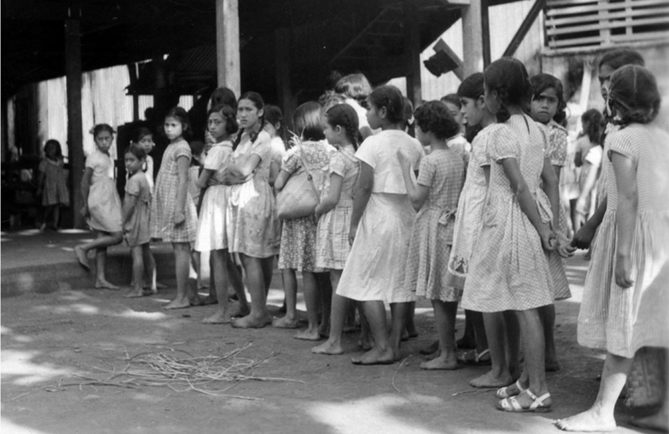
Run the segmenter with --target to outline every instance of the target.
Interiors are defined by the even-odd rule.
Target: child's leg
[[[391,311],[391,324],[390,343],[395,359],[400,359],[400,351],[399,349],[401,338],[406,326],[406,320],[410,306],[410,303],[390,303]]]
[[[539,313],[542,323],[544,331],[544,336],[546,348],[545,349],[545,361],[546,365],[545,367],[546,371],[551,372],[557,371],[561,368],[557,359],[554,338],[555,312],[555,304],[550,304],[539,308]]]
[[[345,318],[349,308],[352,304],[349,299],[336,294],[336,290],[343,270],[332,270],[330,274],[332,290],[332,298],[330,310],[330,329],[328,339],[325,343],[312,348],[312,353],[334,355],[343,353],[343,349],[341,345],[341,339],[344,328]]]
[[[362,302],[355,302],[355,309],[357,310],[360,322],[360,334],[358,342],[358,346],[364,350],[367,351],[372,348],[373,340],[369,323],[365,315],[365,311]]]
[[[457,341],[457,347],[460,349],[470,349],[475,347],[475,338],[474,329],[472,321],[471,311],[465,309],[465,329],[462,338]]]
[[[156,265],[154,257],[150,248],[150,244],[146,242],[142,247],[143,256],[145,268],[145,274],[149,283],[149,289],[151,294],[157,294],[157,288]]]
[[[298,321],[296,309],[297,285],[297,281],[295,271],[294,269],[281,269],[285,297],[286,313],[283,317],[273,320],[272,325],[278,328],[298,328]]]
[[[186,308],[191,305],[189,298],[189,292],[188,284],[191,254],[190,243],[184,242],[173,242],[172,244],[174,252],[175,264],[175,273],[176,277],[177,293],[174,299],[164,306],[165,309],[171,309]]]
[[[308,325],[307,329],[299,332],[295,336],[294,338],[306,340],[320,340],[320,335],[318,331],[319,325],[319,308],[320,302],[317,291],[316,275],[312,272],[302,271],[303,283],[303,290],[307,312]]]
[[[327,338],[329,334],[332,298],[333,290],[332,281],[330,277],[330,273],[317,273],[317,293],[320,300],[320,316],[319,335],[322,337]]]
[[[487,388],[494,388],[506,386],[512,383],[513,379],[510,374],[506,359],[505,348],[506,337],[505,334],[505,324],[503,312],[483,312],[483,317],[484,325],[491,357],[491,370],[485,374],[470,381],[470,385],[474,387]]]
[[[112,233],[108,235],[99,231],[98,233],[96,249],[96,279],[95,286],[96,288],[119,289],[119,287],[107,281],[106,276],[106,267],[107,247],[113,245],[120,243],[122,240],[122,233]],[[95,244],[95,241],[87,244]]]
[[[513,379],[517,379],[521,375],[520,358],[520,351],[521,333],[518,317],[514,311],[503,311],[503,321],[506,332],[505,348],[506,354],[506,365],[509,373]],[[527,377],[520,379],[523,385],[527,386]]]
[[[96,239],[87,243],[81,244],[74,247],[74,252],[77,259],[81,265],[87,269],[89,269],[87,257],[87,251],[94,249],[103,248],[106,253],[106,248],[120,243],[123,238],[122,232],[107,233],[96,231]],[[99,276],[100,270],[102,273],[103,281],[106,283],[104,265],[104,258],[102,258],[103,267],[99,267],[97,271]]]
[[[270,288],[273,275],[274,261],[274,256],[269,256],[271,257],[261,259],[263,274],[265,289],[266,294],[268,294]]]
[[[531,309],[523,311],[516,312],[519,321],[524,353],[524,370],[529,378],[529,389],[537,396],[541,396],[548,392],[545,375],[545,348],[544,333],[538,309]],[[521,393],[517,398],[520,404],[524,407],[530,404],[528,394]]]
[[[438,300],[432,300],[432,304],[435,312],[435,322],[438,332],[440,352],[437,357],[420,365],[421,369],[430,369],[428,370],[443,369],[448,370],[457,369],[457,362],[455,336],[455,321],[457,310],[457,302],[446,302]]]
[[[233,287],[237,300],[235,303],[231,304],[229,308],[231,317],[239,317],[247,315],[249,312],[249,308],[246,296],[241,270],[234,262],[231,254],[227,254],[226,264],[229,286]]]
[[[125,294],[126,297],[141,297],[143,294],[143,287],[142,283],[144,272],[143,250],[144,246],[148,246],[148,244],[131,247],[131,252],[133,264],[132,266],[133,286]]]
[[[244,254],[240,254],[246,275],[248,288],[251,294],[251,311],[247,316],[237,319],[233,319],[232,323],[233,327],[244,328],[260,328],[272,323],[272,318],[266,308],[266,298],[265,283],[262,264],[262,259],[250,257]]]
[[[215,260],[213,251],[209,253],[209,268],[210,272],[209,279],[209,290],[208,295],[204,301],[204,304],[212,304],[217,303],[217,299],[216,278],[216,274],[214,270],[216,258]]]
[[[54,206],[53,213],[53,228],[54,230],[58,230],[60,217],[60,206],[61,205],[57,204]]]
[[[228,307],[228,298],[227,294],[228,282],[226,267],[228,256],[227,250],[215,250],[210,253],[212,274],[214,278],[214,283],[218,304],[216,312],[212,315],[204,319],[203,322],[211,324],[228,323],[231,321],[230,313]]]
[[[484,351],[488,349],[488,344],[485,332],[485,329],[483,321],[483,316],[481,312],[473,311],[466,311],[466,315],[468,314],[471,321],[472,326],[476,343],[476,350],[477,354],[481,354]]]
[[[352,363],[357,364],[367,365],[374,364],[389,364],[394,362],[395,357],[388,338],[385,307],[383,301],[363,301],[362,305],[374,339],[374,344],[372,349],[357,357],[352,358]]]
[[[406,326],[407,338],[414,338],[418,336],[418,333],[415,327],[414,319],[415,309],[415,302],[411,302],[408,309],[406,319]]]
[[[567,418],[558,420],[556,423],[559,428],[568,431],[611,431],[616,429],[616,425],[614,417],[614,408],[617,400],[625,384],[627,378],[627,374],[632,365],[633,358],[626,358],[607,353],[606,359],[603,368],[598,394],[591,408],[583,412]]]

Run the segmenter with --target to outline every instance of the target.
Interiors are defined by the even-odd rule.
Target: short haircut
[[[382,108],[386,108],[386,118],[389,122],[396,123],[402,122],[404,119],[404,101],[403,96],[399,89],[391,85],[383,85],[374,89],[368,97],[369,101],[378,109]]]
[[[431,132],[439,139],[445,140],[456,135],[460,131],[460,126],[451,115],[445,105],[442,101],[430,101],[417,108],[414,114],[416,125],[424,132]]]

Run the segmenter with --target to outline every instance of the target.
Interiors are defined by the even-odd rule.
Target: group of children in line
[[[392,363],[400,359],[400,341],[413,331],[413,307],[418,297],[431,300],[439,339],[434,358],[420,365],[425,369],[455,369],[459,367],[455,330],[457,306],[460,301],[474,330],[477,362],[485,352],[490,357],[491,371],[471,381],[473,387],[497,388],[498,408],[509,412],[549,411],[552,403],[544,371],[559,369],[553,336],[556,301],[571,296],[562,258],[591,243],[595,223],[588,221],[572,242],[568,216],[559,199],[559,176],[567,158],[562,84],[547,73],[530,78],[522,62],[504,57],[462,81],[455,100],[425,102],[412,113],[415,138],[407,134],[406,100],[398,89],[386,84],[367,92],[361,75],[345,77],[339,85],[346,97],[329,96],[298,106],[293,117],[294,135],[288,152],[269,135],[279,127],[280,115],[269,116],[261,96],[251,91],[210,108],[206,133],[211,142],[196,184],[204,192],[199,210],[188,189],[192,153],[187,140],[191,129],[186,112],[177,106],[165,116],[164,133],[169,141],[153,188],[146,167],[153,142],[149,131],[137,134],[123,156],[129,175],[122,207],[110,172],[113,166],[108,151],[114,135],[110,126],[98,124],[93,132],[97,150],[87,158],[82,190],[85,204],[82,211],[99,237],[74,249],[80,264],[88,269],[87,251],[96,249],[96,287],[113,288],[104,275],[106,247],[127,240],[133,255],[133,297],[156,291],[155,265],[149,246],[151,238],[173,243],[177,292],[166,308],[182,308],[199,303],[196,289],[187,284],[192,250],[209,252],[218,310],[203,321],[257,329],[269,325],[296,329],[297,272],[301,273],[309,326],[295,337],[310,340],[328,339],[311,350],[316,354],[343,354],[342,337],[356,302],[365,336],[360,340],[366,351],[351,360],[356,364]],[[615,71],[608,86],[608,110],[622,131],[610,134],[602,160],[609,192],[593,217],[599,224],[582,310],[594,315],[579,320],[579,340],[586,345],[607,349],[614,360],[630,360],[641,345],[667,346],[667,334],[652,333],[667,324],[658,314],[658,303],[668,298],[657,282],[667,275],[667,229],[669,188],[666,133],[651,124],[659,107],[659,95],[652,74],[636,65]],[[319,202],[310,215],[279,220],[276,196],[299,171],[306,171]],[[580,149],[588,193],[578,199],[576,208],[586,216],[599,163],[589,157],[600,119],[588,111],[583,118],[588,143]],[[265,305],[276,255],[285,290],[285,317],[273,319]],[[566,430],[615,427],[612,407],[602,420],[580,415],[557,423]],[[459,115],[469,128],[480,128],[471,145],[463,139]],[[250,299],[248,304],[238,264],[242,267]],[[391,324],[387,325],[386,304],[390,304]]]

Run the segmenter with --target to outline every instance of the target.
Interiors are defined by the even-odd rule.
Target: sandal
[[[551,411],[551,403],[546,404],[545,401],[550,400],[551,396],[550,393],[546,393],[539,397],[538,397],[528,389],[525,389],[521,394],[526,394],[532,401],[529,406],[523,407],[518,401],[517,396],[508,397],[499,401],[496,406],[497,409],[502,411],[519,413],[526,412],[546,412]]]
[[[479,353],[475,350],[459,350],[457,353],[457,358],[459,362],[463,364],[478,365],[489,365],[491,362],[489,350],[485,349]]]
[[[518,395],[526,390],[520,383],[518,379],[514,384],[500,388],[496,392],[496,398],[503,399]]]

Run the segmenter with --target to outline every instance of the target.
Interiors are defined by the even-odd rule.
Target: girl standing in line
[[[333,355],[343,353],[341,339],[350,301],[336,293],[337,288],[350,251],[349,233],[353,204],[353,190],[360,171],[360,164],[356,156],[358,124],[357,114],[353,108],[346,104],[338,104],[331,107],[325,114],[324,134],[328,142],[337,148],[337,152],[332,156],[329,167],[329,187],[324,190],[315,212],[318,219],[316,246],[316,266],[329,271],[333,291],[332,295],[330,317],[330,332],[326,342],[313,348],[312,353]]]
[[[544,411],[550,409],[552,403],[545,379],[544,362],[545,350],[544,332],[537,308],[553,303],[550,272],[544,249],[551,250],[556,247],[555,235],[551,229],[551,222],[557,214],[558,201],[556,176],[549,159],[544,155],[545,133],[523,110],[532,95],[527,71],[521,62],[512,58],[502,58],[489,65],[484,72],[485,102],[487,109],[509,128],[498,132],[488,146],[488,153],[491,159],[490,178],[479,241],[474,246],[463,295],[463,308],[485,312],[517,311],[525,353],[524,375],[527,381],[519,390],[505,391],[515,395],[501,400],[497,408],[507,411]],[[484,387],[504,386],[514,381],[508,374],[491,372]],[[540,187],[540,181],[550,193],[550,200]],[[484,323],[487,333],[490,325],[484,314]]]
[[[597,397],[591,408],[574,416],[556,421],[558,428],[569,431],[615,431],[614,407],[624,385],[636,352],[643,347],[669,348],[669,322],[666,314],[669,298],[666,282],[669,278],[669,155],[667,148],[669,136],[655,120],[659,110],[661,99],[654,76],[642,66],[628,65],[617,70],[611,75],[607,98],[608,109],[622,128],[608,135],[603,170],[607,171],[607,208],[593,242],[592,257],[584,287],[583,299],[578,320],[578,342],[582,345],[607,351]],[[658,414],[638,421],[644,425],[667,430],[667,399]]]
[[[401,92],[393,86],[385,85],[375,89],[369,96],[367,118],[371,128],[382,128],[382,131],[367,138],[355,154],[361,163],[353,206],[349,236],[352,246],[337,289],[337,294],[361,302],[374,339],[374,347],[360,356],[352,359],[353,363],[366,365],[384,363],[393,363],[399,356],[399,343],[405,327],[405,318],[414,295],[404,285],[404,268],[407,258],[407,249],[415,215],[402,178],[402,170],[396,155],[398,150],[405,151],[413,171],[417,169],[424,152],[419,142],[409,136],[402,130],[403,117],[403,98]],[[385,301],[391,302],[392,328],[390,340],[386,327]]]
[[[318,291],[315,273],[321,271],[316,265],[317,220],[311,215],[304,217],[283,220],[278,268],[282,270],[286,302],[286,315],[273,323],[275,327],[292,328],[297,327],[296,304],[297,284],[296,271],[302,271],[304,295],[307,311],[308,325],[307,329],[296,334],[294,338],[308,340],[320,340],[319,328],[320,320],[319,310],[321,295]],[[299,136],[294,146],[288,151],[275,184],[276,191],[281,191],[292,174],[301,169],[307,170],[312,179],[308,188],[318,191],[322,186],[330,159],[335,150],[324,138],[321,116],[321,106],[316,102],[307,102],[297,108],[294,115],[293,124]],[[329,316],[329,312],[321,312],[325,316]]]
[[[142,169],[146,162],[146,155],[145,148],[139,144],[131,143],[124,156],[124,161],[129,177],[125,187],[125,194],[123,204],[123,225],[126,242],[131,249],[133,264],[133,287],[128,290],[125,297],[139,297],[157,292],[156,288],[152,286],[150,291],[144,292],[143,281],[146,267],[147,276],[155,276],[155,262],[150,249],[150,223],[151,189],[146,175]]]
[[[149,154],[151,153],[155,146],[153,139],[153,133],[148,128],[140,127],[134,133],[129,144],[136,144],[140,146],[144,149],[146,156],[145,162],[142,168],[146,176],[146,179],[152,191],[154,187],[154,160]]]
[[[200,211],[196,240],[194,250],[201,252],[205,251],[210,252],[213,282],[218,303],[216,312],[202,321],[206,324],[230,323],[232,315],[238,315],[241,311],[233,312],[228,307],[228,274],[237,272],[228,255],[228,245],[226,223],[227,204],[230,187],[219,183],[221,175],[232,155],[232,143],[229,139],[237,130],[236,113],[230,106],[218,105],[209,110],[207,122],[207,131],[214,141],[204,161],[203,169],[197,181],[198,187],[205,190]],[[242,287],[236,288],[240,302],[239,310],[248,310]]]
[[[562,83],[554,76],[547,74],[539,74],[532,77],[530,81],[533,93],[530,105],[530,111],[533,119],[548,128],[548,137],[546,153],[549,157],[559,183],[562,167],[566,165],[567,155],[567,130],[557,122],[563,122],[566,117]],[[555,318],[555,307],[553,303],[539,309],[540,316],[543,324],[546,349],[545,362],[547,371],[556,371],[560,369],[556,354],[554,338]],[[569,285],[563,263],[558,251],[548,252],[549,266],[553,282],[552,287],[554,295],[554,300],[562,300],[571,297]],[[560,203],[558,210],[559,216],[559,227],[555,227],[561,245],[567,245],[571,240],[569,226],[567,222],[566,213]]]
[[[251,309],[249,314],[241,318],[232,319],[232,327],[249,328],[261,328],[272,323],[272,318],[266,307],[267,288],[272,277],[273,259],[277,252],[275,229],[276,212],[274,195],[269,184],[271,158],[270,137],[263,129],[263,115],[264,101],[257,92],[246,92],[239,99],[237,109],[237,117],[240,129],[233,143],[233,159],[223,172],[223,183],[232,186],[228,200],[227,215],[227,226],[228,246],[230,253],[238,253],[245,271],[247,288],[251,294]]]
[[[39,172],[38,189],[37,194],[42,196],[42,206],[44,207],[43,222],[40,230],[46,229],[48,216],[52,215],[52,229],[58,230],[60,213],[60,207],[69,207],[69,194],[64,166],[64,161],[60,144],[57,140],[51,139],[46,142],[44,149],[45,157],[40,163],[38,168]]]
[[[199,299],[195,289],[189,287],[188,283],[191,245],[195,240],[197,224],[197,215],[194,203],[188,191],[189,177],[189,168],[192,156],[190,147],[184,136],[190,135],[190,125],[186,111],[180,107],[175,107],[169,111],[165,118],[164,125],[165,134],[170,142],[163,155],[160,169],[156,181],[154,197],[152,202],[151,217],[152,215],[151,232],[152,238],[161,239],[166,242],[171,242],[174,250],[177,293],[174,299],[163,308],[167,309],[186,308],[190,306],[199,304]]]
[[[114,131],[111,126],[104,124],[98,124],[92,130],[96,146],[96,150],[86,157],[85,170],[81,184],[83,199],[82,215],[87,218],[88,226],[97,233],[97,238],[91,242],[75,246],[74,253],[81,266],[89,270],[87,252],[92,249],[96,249],[96,288],[118,289],[119,287],[107,281],[105,273],[107,247],[118,244],[123,240],[121,203],[114,180],[114,165],[109,153],[113,140]]]
[[[411,162],[401,150],[397,152],[406,188],[413,207],[418,211],[409,243],[404,285],[418,296],[430,299],[434,308],[436,325],[438,330],[440,354],[435,358],[420,365],[421,369],[457,369],[455,337],[455,322],[458,302],[462,292],[447,283],[447,264],[453,237],[454,220],[459,196],[463,186],[465,170],[464,161],[458,152],[448,147],[447,140],[458,132],[460,126],[452,117],[443,103],[439,101],[432,101],[424,104],[417,109],[414,115],[416,122],[416,136],[423,146],[430,145],[431,153],[421,160],[416,186],[411,176]]]

